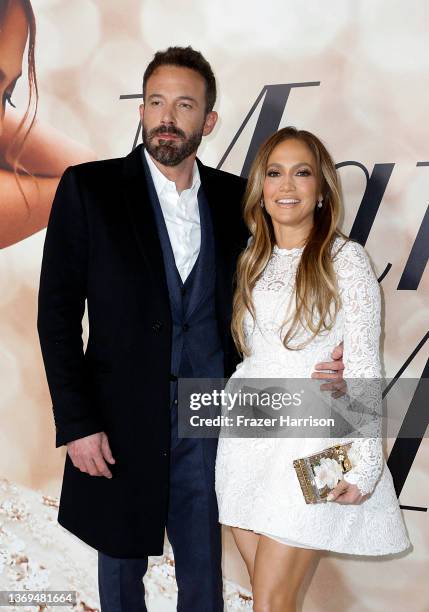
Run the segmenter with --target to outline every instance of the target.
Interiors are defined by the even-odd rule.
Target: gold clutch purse
[[[307,504],[321,503],[325,502],[329,493],[343,477],[343,474],[351,470],[353,466],[348,454],[353,443],[352,442],[345,444],[338,444],[308,456],[294,460],[293,463],[305,500]]]

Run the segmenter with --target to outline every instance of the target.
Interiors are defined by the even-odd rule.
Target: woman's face
[[[20,1],[16,0],[12,0],[0,24],[0,97],[1,101],[0,120],[0,135],[2,134],[4,118],[6,107],[9,103],[17,80],[21,74],[22,70],[22,63],[28,35],[28,25],[26,16]]]
[[[297,230],[304,235],[308,234],[313,224],[314,209],[319,198],[318,188],[319,184],[316,161],[312,152],[306,144],[300,140],[290,138],[284,141],[276,146],[270,155],[268,160],[263,190],[263,195],[266,211],[270,215],[275,230],[280,226],[287,226]]]

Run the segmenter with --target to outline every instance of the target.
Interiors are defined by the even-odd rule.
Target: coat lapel
[[[212,229],[212,225],[210,217],[210,212],[204,199],[204,195],[201,192],[203,188],[201,186],[198,197],[201,233],[201,240],[199,256],[195,264],[195,270],[190,272],[193,278],[191,293],[187,309],[187,316],[190,317],[198,305],[205,296],[206,292],[204,289],[208,286],[205,280],[205,276],[209,268],[209,259],[213,242]]]
[[[150,170],[143,155],[142,156],[143,166],[146,178],[146,183],[155,221],[157,226],[157,230],[163,256],[165,273],[170,299],[179,313],[182,309],[182,292],[181,294],[182,282],[176,266],[174,255],[170,241],[168,232],[161,206],[150,172]]]
[[[229,272],[232,266],[235,271],[235,262],[231,248],[234,240],[230,235],[230,226],[228,219],[225,215],[225,208],[221,203],[227,199],[229,194],[222,193],[222,188],[217,177],[209,172],[201,162],[197,159],[202,185],[208,204],[211,220],[215,258],[216,286],[216,303],[223,311],[223,303],[229,292],[226,290],[231,281]]]
[[[124,158],[123,169],[123,189],[125,204],[139,252],[152,280],[153,287],[158,287],[163,297],[169,300],[163,256],[155,218],[150,200],[143,167],[141,145],[140,145]]]

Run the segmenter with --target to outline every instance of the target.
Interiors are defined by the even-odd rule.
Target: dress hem
[[[388,552],[365,552],[347,551],[335,548],[322,547],[304,543],[300,546],[299,542],[289,537],[275,534],[271,534],[265,529],[252,528],[248,526],[233,524],[230,522],[226,523],[220,520],[219,522],[223,525],[229,527],[234,527],[253,532],[258,535],[264,535],[282,543],[282,539],[294,542],[295,547],[315,550],[321,552],[326,552],[355,556],[376,557],[397,555],[408,551],[411,547],[411,543],[409,540],[407,546]],[[284,542],[284,545],[292,545],[285,542]]]

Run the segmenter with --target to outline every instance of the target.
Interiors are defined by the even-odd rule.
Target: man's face
[[[147,81],[144,102],[140,107],[140,112],[143,130],[143,142],[150,155],[160,163],[166,166],[176,166],[192,154],[196,152],[203,136],[208,134],[213,130],[218,115],[214,112],[206,113],[205,81],[199,73],[191,69],[168,65],[157,68]]]

